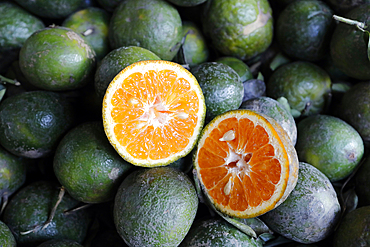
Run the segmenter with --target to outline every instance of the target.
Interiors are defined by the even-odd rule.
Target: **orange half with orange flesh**
[[[135,165],[147,167],[153,167],[166,165],[188,154],[194,147],[204,123],[205,111],[205,103],[202,91],[195,77],[187,70],[177,63],[159,60],[137,62],[127,67],[118,74],[109,85],[103,101],[103,122],[105,132],[110,142],[119,154],[126,160]]]
[[[230,216],[241,218],[252,218],[263,214],[271,210],[284,201],[295,186],[298,178],[298,160],[296,152],[287,134],[276,121],[262,114],[249,110],[233,110],[220,115],[211,121],[204,129],[201,135],[194,158],[194,165],[197,177],[208,200],[217,210]]]

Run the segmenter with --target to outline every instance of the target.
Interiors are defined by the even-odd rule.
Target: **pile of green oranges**
[[[115,247],[236,246],[337,247],[370,246],[370,236],[367,232],[370,225],[370,162],[368,155],[370,135],[370,1],[311,0],[0,0],[0,247],[95,247],[110,246]],[[279,201],[274,209],[264,210],[264,204],[259,205],[264,213],[252,218],[239,217],[220,211],[206,195],[204,185],[197,175],[198,150],[207,143],[197,143],[198,137],[213,136],[206,127],[237,112],[251,112],[275,123],[290,162],[299,168],[294,179],[286,178],[292,190]],[[189,104],[177,103],[189,111],[199,108],[191,144],[159,165],[148,157],[144,166],[128,160],[109,136],[106,120],[102,114],[111,104],[115,106],[111,114],[113,120],[129,121],[122,112],[143,117],[154,125],[165,124],[172,112],[164,106],[165,99],[174,102],[192,90],[198,92],[199,105],[189,96]],[[189,84],[177,82],[177,89],[186,84],[190,89],[169,99],[171,88],[165,85],[151,90],[142,80],[151,80],[168,86],[174,71],[188,75]],[[141,146],[148,146],[163,142],[193,126],[188,113],[179,111],[175,117],[181,120],[182,131],[170,132],[157,139],[143,135]],[[231,142],[239,137],[231,130],[213,142],[229,143],[228,168],[247,174],[252,170],[242,170],[236,154],[231,155]],[[122,138],[115,142],[128,149],[123,140],[143,126],[127,124],[126,130],[118,124],[111,131]],[[141,76],[142,62],[151,61],[166,75]],[[229,195],[236,187],[230,179],[215,195]],[[153,92],[157,93],[150,107],[137,100],[139,96],[146,97]],[[215,178],[214,188],[218,187],[217,172],[208,167],[203,173]],[[258,154],[241,154],[247,163]],[[261,168],[258,176],[265,178],[273,176]],[[179,65],[187,71],[166,69]],[[218,156],[221,151],[214,147],[211,155]],[[144,156],[142,149],[137,148],[137,157]],[[265,188],[256,186],[259,194],[264,194]],[[165,67],[158,59],[172,62]],[[118,85],[129,85],[125,93]],[[164,146],[157,154],[169,152]],[[270,161],[275,154],[262,156]],[[130,75],[129,79],[120,79],[125,73]],[[114,91],[114,95],[108,97],[105,92]],[[129,101],[127,95],[136,96]]]

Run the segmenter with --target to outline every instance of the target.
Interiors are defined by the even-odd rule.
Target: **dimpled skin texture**
[[[143,47],[157,54],[161,59],[168,60],[172,60],[180,47],[179,43],[182,37],[182,25],[181,18],[176,8],[165,0],[125,0],[115,10],[111,19],[109,30],[109,38],[111,46],[114,49],[124,46],[129,46],[131,45]]]
[[[352,211],[345,215],[340,225],[335,233],[333,243],[333,247],[366,247],[370,245],[370,236],[369,232],[370,218],[370,206],[363,206],[365,207],[360,207]]]
[[[2,247],[15,247],[17,246],[16,241],[11,231],[7,225],[4,222],[0,221],[0,242]]]
[[[213,44],[218,51],[227,56],[233,56],[245,60],[253,57],[263,52],[268,48],[272,41],[273,31],[273,21],[271,8],[267,0],[214,0],[207,2],[204,13],[204,17],[202,21],[204,33],[209,36]]]
[[[36,15],[41,17],[57,19],[64,18],[76,11],[83,6],[85,0],[52,0],[54,1],[46,0],[14,0],[16,2],[27,10]]]
[[[71,29],[77,33],[83,33],[88,30],[92,30],[92,34],[84,35],[83,37],[87,42],[95,51],[97,60],[101,60],[110,50],[108,36],[108,32],[110,16],[106,11],[100,8],[94,7],[89,7],[74,13],[64,20],[62,24],[64,26]]]
[[[334,189],[328,178],[321,172],[310,164],[300,162],[298,181],[296,186],[287,199],[278,207],[262,216],[262,220],[274,231],[289,239],[302,243],[308,244],[317,242],[327,237],[334,229],[336,223],[340,216],[341,209]]]
[[[340,119],[332,116],[324,115],[315,115],[302,120],[297,124],[298,132],[298,136],[296,146],[297,153],[300,161],[306,162],[316,167],[328,177],[332,182],[340,180],[348,176],[355,168],[363,156],[364,152],[364,144],[360,136],[356,130],[347,123]]]
[[[239,76],[235,71],[225,64],[214,62],[206,62],[192,68],[191,72],[196,78],[203,92],[207,109],[206,114],[206,119],[210,120],[220,114],[230,110],[238,109],[242,102],[244,92],[244,88]]]
[[[87,122],[76,127],[66,134],[58,145],[54,158],[54,172],[60,183],[64,186],[71,196],[80,201],[87,203],[99,203],[108,201],[113,199],[116,192],[123,178],[133,166],[122,159],[110,144],[104,133],[102,123],[98,122]]]
[[[21,157],[13,155],[5,150],[0,145],[0,197],[5,196],[9,196],[13,193],[23,185],[26,179],[26,169],[27,161]]]
[[[0,144],[7,150],[13,154],[28,158],[38,158],[47,156],[55,149],[58,142],[62,136],[74,123],[74,112],[67,100],[57,93],[44,91],[30,91],[7,98],[0,103]]]
[[[159,167],[148,169],[140,169],[127,176],[121,185],[116,195],[114,207],[114,219],[117,230],[126,243],[130,246],[157,246],[163,247],[178,246],[188,232],[193,222],[198,206],[198,198],[194,187],[189,178],[183,173],[175,169],[167,167]]]
[[[20,232],[25,232],[31,230],[36,226],[41,226],[47,220],[51,210],[57,200],[60,189],[53,183],[45,181],[38,181],[25,186],[12,197],[4,212],[3,219],[4,223],[11,229],[19,245],[23,244],[27,245],[36,246],[41,243],[54,238],[67,238],[81,243],[85,239],[90,221],[90,216],[86,210],[79,210],[67,215],[63,212],[72,209],[78,206],[79,202],[70,197],[66,192],[56,211],[56,213],[50,225],[43,229],[30,234],[21,235]]]
[[[370,93],[370,82],[359,82],[354,85],[343,95],[341,103],[339,107],[339,116],[357,130],[365,142],[368,143],[370,142],[370,99],[368,96]]]
[[[0,16],[2,17],[0,20],[0,52],[10,49],[19,49],[23,44],[28,37],[34,32],[45,27],[41,20],[14,4],[10,2],[0,2]]]
[[[262,241],[256,240],[240,231],[239,230],[222,219],[215,218],[213,219],[201,219],[195,222],[184,240],[179,247],[224,247],[228,246],[239,247],[263,247]]]
[[[266,85],[266,92],[267,96],[276,99],[283,97],[287,99],[291,109],[293,109],[299,112],[304,116],[308,116],[322,112],[328,102],[328,98],[331,88],[331,81],[329,75],[322,69],[316,65],[309,62],[297,61],[282,66],[273,72]]]
[[[22,72],[28,81],[35,86],[46,90],[57,91],[70,90],[80,88],[86,85],[93,74],[95,66],[95,52],[80,35],[68,28],[62,27],[54,27],[52,28],[45,28],[37,31],[28,38],[21,49],[19,57],[19,65]]]
[[[366,34],[354,26],[343,23],[338,23],[332,35],[330,46],[330,54],[335,66],[349,76],[361,80],[370,80],[370,62],[367,55],[369,50],[367,43],[364,40]],[[370,23],[370,4],[368,3],[356,7],[344,15],[343,17],[365,23]]]
[[[307,0],[303,1],[296,1],[286,7],[278,17],[276,25],[276,38],[282,50],[291,57],[299,60],[316,61],[324,58],[327,54],[329,50],[329,45],[332,32],[333,22],[332,18],[333,12],[324,2],[312,0]]]

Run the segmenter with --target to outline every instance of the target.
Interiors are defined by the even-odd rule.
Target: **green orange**
[[[184,240],[179,246],[182,247],[193,247],[202,246],[223,247],[228,246],[239,247],[262,247],[264,242],[260,239],[255,239],[245,234],[227,222],[220,218],[207,218],[205,219],[200,219],[195,222]]]
[[[276,26],[276,38],[281,48],[286,54],[295,59],[311,61],[317,61],[324,58],[327,54],[329,50],[329,45],[334,22],[332,18],[333,12],[325,2],[313,0],[306,0],[302,1],[295,1],[287,6],[278,16]]]
[[[93,74],[95,66],[95,57],[96,55],[94,51],[81,35],[68,28],[62,27],[48,27],[34,32],[26,41],[22,47],[20,52],[19,59],[20,67],[23,74],[30,83],[42,89],[55,91],[70,90],[80,88],[86,85]]]
[[[84,6],[84,0],[71,0],[67,1],[61,0],[56,0],[52,1],[46,0],[14,0],[21,6],[28,11],[40,17],[55,19],[60,19],[65,18],[69,15],[78,10]]]
[[[331,85],[331,80],[327,72],[322,69],[318,66],[310,62],[298,61],[290,63],[281,66],[272,73],[266,85],[266,95],[274,99],[278,99],[282,97],[286,98],[291,109],[292,115],[296,118],[302,116],[307,116],[317,114],[323,112],[328,104],[330,99]]]
[[[47,220],[53,207],[58,199],[60,191],[60,187],[52,182],[44,181],[37,181],[27,185],[17,192],[11,199],[3,214],[3,221],[12,231],[16,240],[18,245],[25,245],[36,246],[41,243],[54,238],[67,238],[82,243],[86,236],[90,221],[90,214],[85,210],[79,210],[65,215],[65,211],[73,209],[79,205],[79,201],[71,198],[66,192],[56,210],[55,215],[51,223],[42,229],[43,225]]]
[[[100,8],[94,7],[90,7],[79,11],[75,12],[69,16],[63,21],[62,26],[66,27],[71,29],[77,33],[81,34],[83,37],[95,52],[96,54],[96,59],[101,60],[110,50],[108,36],[108,32],[110,16],[106,11]]]
[[[194,220],[198,207],[198,200],[194,186],[189,178],[183,173],[175,169],[167,167],[158,167],[149,169],[139,169],[128,175],[122,183],[116,195],[114,207],[114,219],[116,228],[119,234],[129,246],[159,246],[163,247],[178,246],[186,236]]]
[[[64,97],[57,93],[45,91],[31,91],[15,95],[7,98],[0,103],[0,144],[8,151],[16,155],[28,158],[38,158],[50,155],[55,149],[60,139],[65,133],[74,124],[75,118],[74,111],[69,101]]]
[[[45,27],[43,22],[38,18],[20,7],[12,2],[7,1],[0,3],[0,14],[2,17],[0,20],[0,53],[7,50],[16,49],[20,49],[27,38],[34,32]]]
[[[363,206],[365,207],[360,207],[350,212],[344,217],[335,233],[333,243],[333,247],[351,247],[366,246],[370,245],[370,236],[368,233],[368,227],[370,223],[370,206]]]
[[[328,177],[332,182],[340,180],[348,176],[355,168],[359,163],[364,154],[364,144],[362,139],[358,132],[350,125],[337,117],[326,115],[316,115],[305,118],[298,123],[298,135],[297,142],[295,147],[300,161],[306,162],[316,167]]]
[[[349,76],[361,80],[370,80],[370,62],[368,57],[369,49],[367,39],[368,41],[368,34],[358,29],[356,26],[345,23],[339,22],[332,35],[330,46],[330,54],[335,65],[342,71]],[[359,5],[344,15],[345,18],[363,23],[367,26],[370,22],[370,17],[369,13],[370,9],[370,3]]]
[[[210,38],[214,47],[222,54],[228,56],[234,56],[243,60],[251,58],[263,52],[268,48],[272,41],[273,31],[273,23],[272,10],[267,0],[215,0],[207,2],[202,21],[204,33]]]
[[[207,109],[206,114],[206,118],[208,121],[220,114],[230,110],[238,109],[242,102],[244,90],[243,85],[238,74],[229,66],[221,63],[213,62],[206,62],[192,68],[190,71],[196,78],[203,92]]]
[[[102,122],[86,122],[74,128],[67,133],[59,143],[55,153],[53,165],[55,174],[61,184],[64,186],[71,196],[80,201],[87,203],[102,203],[113,199],[121,182],[133,166],[126,162],[121,158],[110,144],[104,133]]]
[[[164,0],[153,0],[149,1],[145,0],[127,0],[121,2],[116,8],[111,19],[109,27],[109,38],[111,46],[114,49],[124,46],[139,46],[147,49],[158,55],[161,59],[168,60],[172,60],[180,48],[180,43],[183,36],[182,31],[182,21],[177,9],[171,4]]]
[[[289,239],[293,240],[300,243],[308,244],[318,242],[328,237],[333,231],[340,217],[341,208],[335,191],[329,179],[321,172],[318,169],[307,163],[300,162],[299,167],[299,171],[297,185],[286,200],[278,207],[262,216],[262,220],[274,231]]]
[[[0,221],[0,241],[2,246],[5,247],[16,247],[17,245],[16,241],[13,235],[13,234],[9,228],[4,222]]]

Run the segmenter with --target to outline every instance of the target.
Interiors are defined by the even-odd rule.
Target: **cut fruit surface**
[[[265,115],[249,110],[233,110],[220,115],[211,121],[202,132],[194,158],[194,166],[203,191],[209,201],[220,211],[228,215],[240,218],[250,218],[258,216],[274,208],[284,201],[293,189],[297,181],[298,167],[298,161],[296,152],[287,134],[276,121]]]
[[[188,154],[194,146],[204,123],[205,111],[205,103],[202,91],[195,77],[187,70],[177,63],[159,60],[149,60],[135,63],[127,67],[118,74],[109,85],[103,100],[103,114],[104,128],[109,141],[123,158],[134,165],[152,167],[166,165]]]

